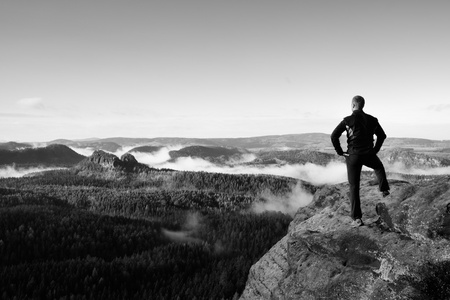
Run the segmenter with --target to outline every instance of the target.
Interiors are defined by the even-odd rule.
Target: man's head
[[[358,95],[354,97],[353,96],[352,103],[352,110],[362,110],[365,104],[365,101],[363,97]]]

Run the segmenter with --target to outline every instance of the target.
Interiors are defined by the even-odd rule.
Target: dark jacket
[[[355,110],[351,115],[344,118],[331,134],[331,141],[338,155],[343,155],[343,151],[340,144],[339,138],[345,130],[347,133],[347,150],[348,154],[361,154],[378,153],[383,143],[386,138],[386,134],[378,122],[377,118],[374,117],[365,113],[361,110]],[[377,136],[375,147],[373,136]]]

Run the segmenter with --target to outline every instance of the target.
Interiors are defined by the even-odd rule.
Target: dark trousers
[[[373,169],[378,180],[379,188],[380,191],[385,191],[389,190],[389,185],[386,176],[385,170],[383,165],[381,161],[376,154],[371,154],[357,155],[353,154],[346,157],[346,161],[348,180],[350,188],[351,218],[358,219],[362,217],[361,207],[360,200],[360,178],[362,167],[363,165]]]

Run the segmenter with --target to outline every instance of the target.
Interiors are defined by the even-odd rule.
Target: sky
[[[450,17],[450,1],[391,0],[387,1],[257,0],[224,1],[176,0],[119,1],[115,0],[40,1],[4,0],[0,2],[0,141],[43,142],[61,138],[74,139],[117,137],[186,137],[207,138],[244,137],[318,132],[330,133],[343,118],[351,113],[350,102],[353,95],[362,95],[366,100],[365,112],[378,118],[388,137],[405,137],[450,140],[450,55]]]

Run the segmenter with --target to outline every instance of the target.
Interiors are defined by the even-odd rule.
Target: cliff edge
[[[403,181],[390,179],[391,195],[383,199],[375,182],[367,178],[362,181],[361,193],[364,227],[350,228],[348,184],[344,183],[320,188],[315,194],[312,202],[307,206],[299,209],[290,226],[288,234],[274,246],[251,268],[245,289],[240,299],[359,299],[447,299],[450,294],[450,274],[447,270],[450,265],[450,176],[444,176],[428,179]]]

